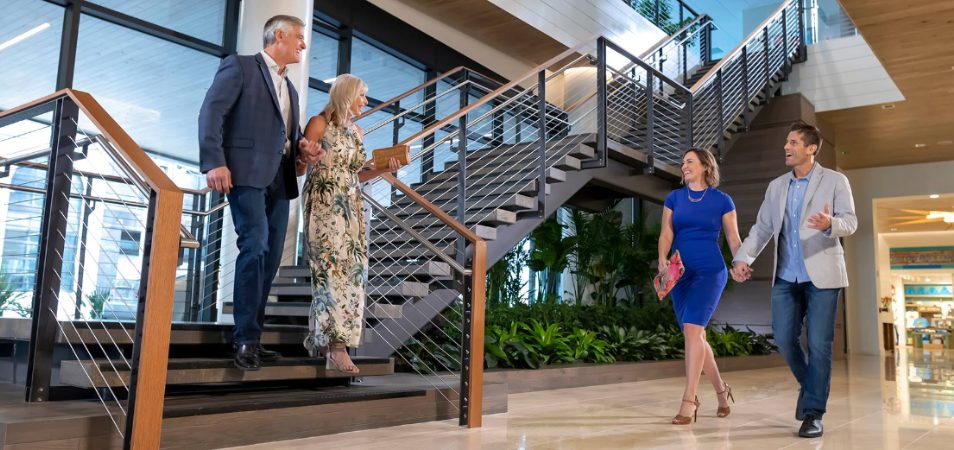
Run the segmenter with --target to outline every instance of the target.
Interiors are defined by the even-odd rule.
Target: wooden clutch
[[[403,145],[399,145],[372,150],[372,158],[375,169],[384,169],[388,167],[390,158],[396,158],[402,167],[409,164],[410,157],[409,146],[405,144]]]

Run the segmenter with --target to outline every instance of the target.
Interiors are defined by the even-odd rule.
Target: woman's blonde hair
[[[694,153],[699,160],[700,164],[705,168],[705,181],[708,186],[713,187],[718,187],[720,183],[720,173],[718,163],[716,158],[711,151],[705,149],[692,147],[685,151],[682,158],[685,159],[685,156],[691,152]],[[686,183],[685,179],[683,174],[682,183]]]
[[[366,94],[368,87],[366,83],[356,76],[349,74],[341,74],[335,78],[330,89],[328,102],[321,114],[330,122],[339,126],[345,126],[350,124],[352,119],[351,114],[351,107],[359,95]]]

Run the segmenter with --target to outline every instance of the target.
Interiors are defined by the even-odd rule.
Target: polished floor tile
[[[408,425],[251,446],[244,449],[539,449],[637,449],[648,448],[675,449],[934,449],[954,448],[954,352],[903,351],[886,357],[854,357],[834,364],[830,398],[825,419],[825,436],[817,439],[802,439],[795,436],[799,423],[793,418],[797,384],[785,367],[724,373],[737,398],[729,418],[716,418],[717,399],[711,386],[704,382],[698,393],[702,404],[697,422],[689,426],[674,426],[668,422],[679,406],[683,382],[680,378],[516,394],[508,396],[509,413],[485,416],[482,429],[461,429],[455,420]]]

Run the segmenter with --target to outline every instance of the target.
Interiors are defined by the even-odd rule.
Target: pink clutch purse
[[[683,264],[678,250],[676,250],[670,258],[670,263],[667,270],[656,275],[653,280],[653,286],[657,293],[658,298],[662,300],[671,290],[686,270]]]

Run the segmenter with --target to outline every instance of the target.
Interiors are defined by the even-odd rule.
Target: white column
[[[263,31],[266,21],[275,15],[284,14],[300,18],[305,24],[303,31],[306,44],[310,47],[314,8],[314,2],[309,0],[246,0],[241,2],[237,48],[238,54],[255,54],[263,50]],[[231,314],[225,317],[221,314],[223,302],[231,301],[234,279],[235,258],[238,252],[235,242],[236,236],[230,212],[227,208],[224,215],[222,239],[220,281],[218,304],[220,320],[231,321]],[[295,87],[299,97],[300,126],[304,127],[307,122],[306,112],[308,89],[310,49],[302,52],[301,62],[287,67],[287,75]],[[283,265],[294,264],[296,251],[297,235],[301,213],[300,198],[291,201],[289,219],[282,261]],[[300,189],[303,183],[303,176],[298,181]]]

